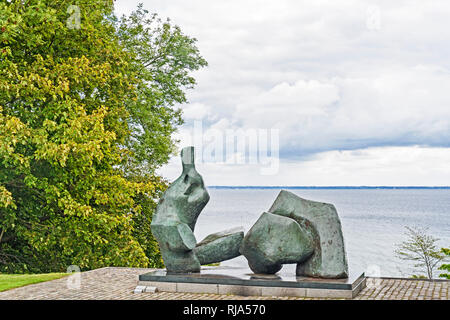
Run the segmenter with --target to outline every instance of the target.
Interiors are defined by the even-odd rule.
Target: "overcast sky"
[[[279,166],[271,175],[261,174],[262,163],[228,164],[198,161],[197,168],[208,185],[416,185],[439,186],[450,184],[450,1],[371,1],[227,0],[117,0],[116,14],[130,13],[141,1],[149,11],[158,13],[163,18],[168,17],[188,35],[198,39],[198,47],[210,66],[194,74],[199,85],[188,93],[189,103],[183,106],[186,123],[177,135],[182,141],[180,147],[193,144],[192,131],[194,121],[202,121],[204,133],[214,129],[225,133],[227,129],[279,130]],[[159,171],[168,178],[174,180],[180,173],[180,161],[177,157]]]

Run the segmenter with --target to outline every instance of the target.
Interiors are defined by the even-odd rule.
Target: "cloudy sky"
[[[279,138],[275,148],[268,141],[273,161],[243,161],[239,164],[226,160],[229,155],[225,150],[225,164],[215,161],[197,161],[197,167],[208,185],[313,185],[322,186],[351,185],[407,185],[450,186],[450,3],[446,1],[373,1],[351,0],[328,1],[270,0],[140,0],[116,0],[116,11],[119,15],[130,13],[140,1],[150,11],[169,18],[187,34],[198,39],[198,47],[210,66],[194,74],[199,85],[188,93],[190,103],[183,106],[186,123],[178,134],[182,146],[191,145],[201,147],[195,137],[194,123],[201,123],[204,140],[202,150],[213,135],[241,129],[251,132],[266,132],[271,143]],[[177,157],[159,171],[168,178],[173,179],[180,174],[180,161]]]

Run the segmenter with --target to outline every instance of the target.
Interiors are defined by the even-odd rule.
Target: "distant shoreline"
[[[450,189],[450,186],[208,186],[208,188],[215,189],[295,189],[310,190],[333,189],[341,190],[346,189]]]

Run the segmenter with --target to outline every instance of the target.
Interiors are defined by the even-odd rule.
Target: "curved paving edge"
[[[208,294],[178,293],[161,292],[153,293],[133,293],[138,281],[138,275],[155,270],[152,269],[126,268],[110,267],[88,271],[81,273],[81,287],[77,289],[69,289],[67,277],[0,292],[0,300],[185,300],[275,300],[322,300],[317,298],[250,296],[243,296]],[[449,300],[449,293],[450,281],[433,281],[410,279],[380,278],[368,278],[368,285],[354,300],[361,300]]]

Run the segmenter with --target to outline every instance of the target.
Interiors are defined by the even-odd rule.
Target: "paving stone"
[[[222,285],[218,285],[218,293],[224,295],[230,295],[253,296],[258,296],[262,295],[262,288],[257,286],[249,286],[247,287],[235,285],[224,285],[220,284]]]
[[[144,286],[137,286],[134,291],[135,295],[137,293],[141,293],[145,291],[146,287]]]

